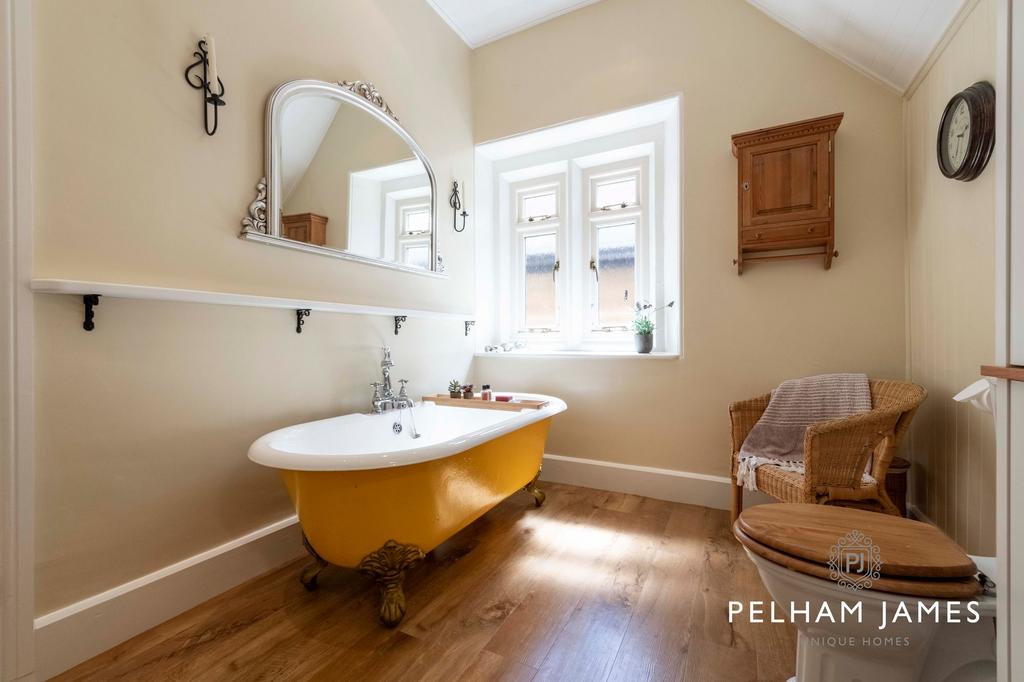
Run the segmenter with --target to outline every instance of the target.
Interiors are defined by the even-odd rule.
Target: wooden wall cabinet
[[[302,214],[281,215],[281,222],[282,236],[287,239],[322,246],[326,246],[326,226],[329,218],[313,213],[300,213]]]
[[[834,219],[835,197],[834,183],[835,133],[844,117],[843,113],[732,135],[732,151],[738,162],[738,255],[734,262],[740,275],[746,262],[818,257],[823,258],[825,269],[829,269],[834,256],[835,230]]]

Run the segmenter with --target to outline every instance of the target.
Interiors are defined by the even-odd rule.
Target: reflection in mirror
[[[445,271],[438,249],[436,223],[436,183],[428,159],[372,84],[362,81],[331,83],[314,80],[296,80],[279,85],[268,101],[266,120],[266,176],[256,185],[256,198],[249,203],[240,238],[290,249],[441,277]]]
[[[280,237],[422,269],[430,269],[432,220],[431,209],[431,185],[425,166],[402,137],[380,119],[338,98],[317,94],[289,99],[281,110],[279,126],[280,172]]]

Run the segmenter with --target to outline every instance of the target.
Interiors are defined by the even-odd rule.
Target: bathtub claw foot
[[[540,475],[540,471],[538,471],[537,475],[528,483],[522,489],[530,494],[534,497],[536,507],[541,507],[545,501],[546,497],[545,493],[536,486]]]
[[[323,569],[328,565],[327,561],[320,557],[310,544],[304,533],[302,536],[303,545],[315,562],[314,564],[305,568],[300,575],[300,581],[307,591],[313,591],[317,589],[318,585],[318,576]]]
[[[425,557],[424,553],[414,545],[404,545],[389,539],[382,548],[365,556],[357,567],[359,571],[375,579],[379,588],[381,601],[379,612],[379,621],[387,627],[396,627],[405,615],[406,607],[403,586],[405,572]]]

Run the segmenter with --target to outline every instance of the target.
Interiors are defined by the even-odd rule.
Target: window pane
[[[634,223],[597,228],[597,264],[598,272],[597,327],[626,326],[632,321],[632,308],[635,302],[636,240],[636,227]]]
[[[634,204],[637,200],[637,182],[635,177],[630,177],[596,184],[594,206],[598,208],[613,206],[619,206],[624,203],[628,205]]]
[[[403,255],[403,262],[407,265],[414,267],[425,269],[429,268],[429,245],[417,246],[405,247]]]
[[[557,238],[555,234],[526,236],[523,240],[525,279],[524,302],[525,306],[524,317],[525,328],[554,328],[556,324],[556,302],[555,283],[553,274],[556,258]]]
[[[533,219],[543,219],[557,215],[557,199],[555,191],[553,190],[542,194],[530,195],[521,196],[520,217],[520,222],[527,222]]]
[[[430,231],[430,215],[429,208],[424,208],[420,209],[411,209],[404,212],[404,218],[403,233],[408,234],[421,233]]]

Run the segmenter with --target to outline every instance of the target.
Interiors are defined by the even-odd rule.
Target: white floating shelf
[[[383,307],[302,299],[281,298],[242,294],[88,281],[56,279],[32,279],[31,290],[37,293],[79,295],[89,295],[93,294],[114,298],[166,301],[265,308],[300,309],[322,312],[369,315],[473,321],[475,316],[469,313],[449,313],[416,309]]]

